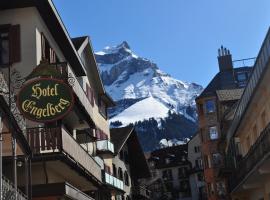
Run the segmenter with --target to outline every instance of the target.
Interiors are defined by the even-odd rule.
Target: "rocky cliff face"
[[[127,42],[124,42],[117,46],[104,48],[102,51],[96,52],[95,56],[100,69],[100,73],[106,89],[113,99],[118,103],[116,107],[110,110],[111,121],[114,125],[116,124],[127,125],[131,123],[136,124],[140,121],[145,121],[145,123],[151,119],[157,122],[157,128],[161,130],[166,125],[161,123],[161,119],[164,120],[169,117],[169,111],[181,117],[181,124],[179,126],[189,128],[182,124],[185,123],[192,123],[191,130],[186,130],[187,134],[183,134],[184,130],[180,127],[181,131],[176,131],[176,134],[166,134],[172,137],[168,139],[182,139],[188,135],[192,134],[191,131],[196,129],[197,117],[195,110],[195,99],[202,90],[202,86],[195,83],[190,83],[172,78],[169,74],[162,72],[155,63],[147,59],[140,57],[133,53]],[[147,149],[155,148],[159,141],[164,135],[157,138],[153,145]],[[165,130],[170,132],[176,130]],[[139,134],[140,136],[142,131],[141,130]],[[160,133],[152,133],[155,134],[162,134]]]

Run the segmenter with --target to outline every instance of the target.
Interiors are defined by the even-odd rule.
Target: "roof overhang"
[[[53,0],[11,0],[7,1],[0,1],[0,7],[2,10],[7,9],[12,9],[30,7],[36,7],[49,30],[62,52],[64,56],[69,63],[72,67],[74,71],[77,76],[84,76],[86,73],[83,67],[83,64],[71,40],[66,28],[63,23],[60,16],[57,11],[52,1]]]

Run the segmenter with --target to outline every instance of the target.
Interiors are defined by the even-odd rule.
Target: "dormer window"
[[[245,87],[247,83],[249,75],[248,72],[238,72],[236,75],[236,79],[238,83],[238,86],[241,87]]]

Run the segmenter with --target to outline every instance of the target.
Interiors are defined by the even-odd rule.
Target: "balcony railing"
[[[13,184],[7,179],[4,177],[2,177],[3,191],[3,200],[9,200],[16,199],[16,195],[17,196],[17,200],[27,200],[27,197],[19,190],[15,190],[15,188]]]
[[[132,195],[137,196],[142,196],[147,198],[150,199],[151,195],[151,191],[149,190],[144,186],[135,186],[133,187],[132,188]]]
[[[112,153],[113,155],[114,151],[114,144],[112,143],[108,140],[98,140],[97,143],[97,151],[101,153],[107,153],[105,152]]]
[[[118,189],[123,190],[124,188],[124,186],[123,181],[115,177],[108,173],[103,170],[103,179],[105,183],[110,185]]]
[[[100,167],[94,159],[77,142],[63,127],[51,128],[46,128],[40,127],[42,128],[31,128],[27,129],[27,138],[29,143],[32,150],[35,155],[43,154],[56,153],[62,153],[73,159],[89,173],[96,177],[100,181],[102,181],[101,171]]]
[[[270,149],[270,122],[268,125],[261,134],[260,136],[253,145],[250,149],[248,153],[237,163],[237,167],[233,172],[231,176],[229,181],[230,185],[230,189],[231,191],[235,189],[254,168],[256,165],[258,163],[264,159],[269,157]]]
[[[234,117],[234,118],[230,127],[227,134],[227,142],[229,143],[235,132],[248,105],[256,87],[261,78],[261,77],[265,70],[270,57],[270,30],[268,30],[268,32],[260,50],[253,68],[253,70],[246,87],[240,100],[239,101]]]
[[[19,110],[16,104],[15,97],[14,93],[12,91],[11,94],[11,112],[18,125],[23,132],[24,132],[26,128],[26,124],[25,120]],[[0,85],[1,95],[3,95],[5,101],[9,106],[9,90],[8,83],[5,78],[3,73],[1,71],[0,74]]]

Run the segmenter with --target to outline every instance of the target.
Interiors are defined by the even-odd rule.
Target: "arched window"
[[[116,177],[117,177],[117,169],[114,163],[113,166],[113,176]]]
[[[129,177],[127,171],[125,171],[124,176],[125,181],[124,179],[125,182],[125,185],[129,186]]]
[[[123,180],[123,173],[121,168],[119,166],[118,171],[118,178],[121,180]]]

